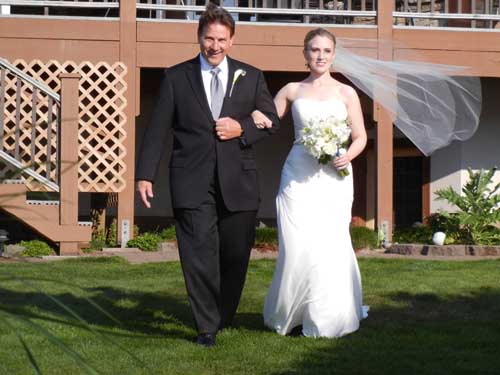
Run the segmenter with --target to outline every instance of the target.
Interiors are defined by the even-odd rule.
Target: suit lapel
[[[224,117],[228,106],[230,105],[230,95],[229,97],[232,87],[234,74],[235,72],[235,63],[231,58],[227,57],[228,65],[228,79],[222,108],[221,109],[220,117]]]
[[[226,92],[225,98],[229,98],[229,94],[231,90],[232,86],[233,79],[235,71],[235,64],[234,60],[233,60],[228,57],[227,56],[228,66],[228,79],[227,83]]]
[[[207,116],[210,121],[214,121],[213,120],[209,104],[206,96],[201,73],[201,68],[199,60],[199,56],[191,60],[190,68],[186,70],[186,74],[188,79],[190,83],[194,94],[201,107]]]

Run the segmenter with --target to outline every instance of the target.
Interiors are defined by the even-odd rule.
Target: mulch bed
[[[256,244],[255,243],[254,248],[261,252],[277,252],[278,250],[278,245],[276,244],[271,244],[266,243],[262,244]]]

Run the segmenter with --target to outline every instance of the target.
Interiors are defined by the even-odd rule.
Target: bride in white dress
[[[366,144],[366,134],[358,95],[354,89],[331,78],[330,70],[335,54],[335,37],[325,29],[314,29],[306,35],[304,43],[304,54],[310,74],[304,81],[288,84],[279,91],[275,98],[278,115],[282,117],[291,109],[295,133],[295,141],[289,153],[282,171],[280,187],[276,200],[279,238],[279,252],[276,269],[264,306],[264,321],[267,326],[283,335],[288,334],[294,327],[301,326],[304,336],[321,337],[339,337],[357,330],[361,319],[366,317],[367,308],[362,305],[361,279],[349,232],[353,194],[353,182],[350,162],[361,153]],[[350,121],[351,143],[346,153],[327,164],[321,164],[307,152],[300,142],[301,130],[309,120],[337,116],[345,119],[346,113]],[[267,118],[257,112],[253,116],[257,126],[264,127],[268,125]],[[345,177],[340,177],[337,171],[346,167],[351,172]]]

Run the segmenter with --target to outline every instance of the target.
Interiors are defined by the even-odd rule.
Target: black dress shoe
[[[212,333],[201,333],[197,335],[196,343],[199,345],[207,347],[212,347],[216,345],[216,334]]]

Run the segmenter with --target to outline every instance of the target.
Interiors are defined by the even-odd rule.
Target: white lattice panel
[[[18,145],[19,161],[26,167],[34,170],[41,175],[56,183],[56,169],[57,159],[56,145],[58,126],[58,111],[56,102],[52,102],[52,119],[49,124],[49,100],[47,95],[37,90],[35,123],[33,126],[33,89],[31,85],[18,79],[12,73],[7,73],[5,79],[4,125],[3,150],[12,156],[16,157],[16,142]],[[26,177],[26,184],[30,190],[46,190],[45,185],[40,184],[31,177]],[[0,169],[0,176],[5,177],[15,173],[15,169],[4,164]],[[49,154],[48,142],[50,137],[50,162],[46,159]],[[21,95],[18,101],[16,94],[19,90]],[[19,116],[19,128],[15,127]]]
[[[29,62],[17,60],[13,63],[22,71],[43,82],[56,92],[60,93],[60,81],[58,77],[62,72],[79,73],[81,77],[79,84],[79,132],[78,147],[79,163],[78,186],[80,192],[120,192],[125,186],[124,173],[126,169],[124,158],[127,151],[123,144],[126,137],[126,117],[124,111],[127,104],[125,94],[127,87],[125,76],[127,72],[124,64],[119,62],[110,65],[104,62],[95,64],[88,62],[77,63],[70,61],[65,62],[51,61],[46,63],[36,60]],[[21,129],[20,146],[23,150],[23,159],[31,159],[31,138],[31,104],[31,92],[23,93],[22,104],[21,119]],[[35,161],[40,164],[40,168],[45,168],[47,135],[47,103],[40,109],[37,118],[37,127],[40,131],[35,138]],[[16,125],[15,91],[5,107],[7,123]],[[52,122],[54,156],[50,159],[55,158],[55,143],[57,128],[57,121]],[[11,138],[4,139],[4,145],[14,147]],[[50,176],[55,179],[55,160]],[[15,90],[15,82],[9,84],[9,90]],[[35,184],[31,184],[29,189],[40,190]],[[12,102],[15,108],[12,113]],[[47,101],[46,97],[40,99]]]

